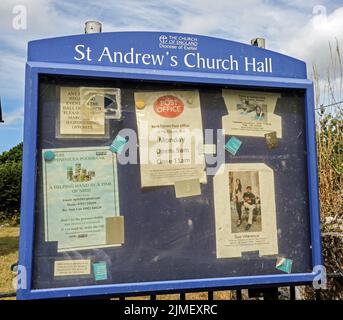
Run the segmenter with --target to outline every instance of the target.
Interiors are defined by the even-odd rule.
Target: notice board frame
[[[39,61],[28,61],[26,67],[24,143],[22,189],[22,209],[20,239],[17,299],[44,299],[69,297],[115,295],[124,294],[191,290],[196,290],[212,288],[241,288],[253,286],[274,285],[298,285],[312,282],[318,275],[318,270],[313,267],[322,265],[320,227],[316,140],[314,98],[313,83],[308,79],[281,77],[210,73],[163,70],[153,70],[138,68],[116,67],[81,64],[74,64]],[[248,276],[183,280],[163,281],[120,284],[42,289],[33,289],[31,279],[33,268],[34,233],[35,223],[36,176],[37,160],[36,156],[38,123],[39,77],[42,75],[102,78],[141,80],[214,85],[229,85],[253,88],[282,88],[303,90],[305,94],[305,113],[308,189],[313,272],[307,273]]]

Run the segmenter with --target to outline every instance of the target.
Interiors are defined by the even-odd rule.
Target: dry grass
[[[331,217],[335,220],[342,218],[343,212],[343,153],[343,146],[342,123],[338,122],[330,125],[330,130],[324,132],[323,130],[317,135],[318,147],[319,186],[321,210],[321,219]],[[339,148],[341,151],[337,152]],[[331,218],[329,221],[333,221]]]
[[[320,211],[323,228],[322,232],[335,231],[342,232],[343,204],[343,136],[342,132],[343,128],[343,68],[341,51],[337,40],[335,46],[330,45],[331,60],[328,66],[327,73],[325,81],[319,80],[324,78],[318,74],[316,68],[312,69],[316,95],[317,125],[318,168],[319,173]]]
[[[316,98],[317,120],[317,137],[318,159],[319,182],[320,204],[320,211],[322,231],[322,240],[324,264],[328,275],[327,284],[327,290],[323,291],[322,297],[326,299],[343,299],[343,288],[341,283],[335,277],[343,268],[343,136],[342,132],[343,126],[343,69],[342,58],[338,42],[337,40],[335,46],[330,45],[331,61],[328,66],[326,79],[319,81],[324,78],[318,74],[316,68],[313,69],[313,77],[315,86]],[[305,289],[305,298],[311,298],[311,294]]]
[[[14,275],[10,269],[11,265],[17,262],[18,258],[19,229],[18,227],[0,227],[0,293],[9,293],[14,291],[12,286],[12,282]]]
[[[213,296],[214,300],[230,300],[234,299],[234,295],[233,292],[229,291],[215,291]],[[196,293],[186,293],[186,297],[185,295],[186,300],[208,300],[208,292],[198,292]],[[180,300],[180,294],[166,294],[162,295],[158,295],[156,296],[156,300]],[[128,297],[124,300],[150,300],[150,296],[137,296],[135,297]]]

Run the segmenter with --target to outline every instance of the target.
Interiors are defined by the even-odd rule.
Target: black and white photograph
[[[273,255],[278,253],[278,246],[276,212],[274,182],[274,170],[263,163],[227,163],[219,170],[214,179],[215,218],[216,222],[216,238],[217,258],[226,258],[241,257],[244,252],[258,251],[260,256],[266,256]]]
[[[228,89],[223,89],[222,93],[228,114],[222,117],[222,127],[228,135],[258,137],[264,137],[264,134],[275,131],[278,138],[282,138],[282,125],[281,116],[275,113],[275,109],[280,97],[280,93],[268,92],[248,91]]]
[[[239,114],[241,118],[242,116],[242,120],[247,120],[254,121],[267,122],[267,104],[262,104],[260,103],[256,100],[247,99],[236,105],[237,111],[239,111]]]
[[[229,172],[229,191],[231,211],[231,229],[232,233],[251,232],[262,232],[262,223],[260,191],[259,179],[259,175],[258,171],[239,171],[237,172]]]

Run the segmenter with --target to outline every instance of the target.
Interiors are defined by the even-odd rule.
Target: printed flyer
[[[98,95],[81,100],[80,87],[60,87],[60,102],[59,131],[59,135],[104,135],[105,131],[104,98]]]
[[[278,249],[276,216],[274,182],[274,177],[273,170],[264,164],[260,163],[247,163],[245,164],[223,164],[225,170],[220,169],[218,174],[214,176],[215,223],[216,227],[216,250],[217,258],[226,258],[241,257],[243,253],[258,251],[260,256],[270,255],[274,255],[278,254]]]
[[[139,140],[141,179],[141,187],[147,187],[173,185],[176,181],[198,179],[200,183],[206,183],[205,164],[204,154],[198,151],[203,149],[203,134],[199,92],[195,90],[193,91],[138,92],[135,93],[135,103]]]
[[[223,89],[222,94],[228,111],[228,115],[222,117],[222,127],[227,135],[261,137],[270,132],[276,132],[278,138],[282,138],[282,121],[281,116],[274,114],[277,101],[280,95],[275,93],[257,92],[238,90]]]
[[[111,218],[119,216],[119,204],[116,159],[116,155],[106,147],[89,147],[85,148],[42,149],[43,163],[44,210],[45,224],[45,241],[58,241],[58,252],[66,251],[99,248],[114,246],[122,244],[108,241],[111,237],[107,233],[115,232],[115,228],[109,228],[108,222],[112,226]]]

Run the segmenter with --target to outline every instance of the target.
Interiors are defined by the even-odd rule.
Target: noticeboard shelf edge
[[[170,291],[197,290],[210,288],[215,290],[217,288],[229,290],[233,290],[239,288],[246,288],[257,287],[265,285],[275,285],[286,286],[290,283],[295,284],[310,284],[318,274],[315,273],[304,273],[300,274],[281,274],[270,276],[269,275],[257,276],[218,278],[183,280],[163,281],[122,284],[103,285],[76,287],[69,287],[45,289],[22,289],[17,291],[17,299],[39,299],[43,298],[47,299],[69,297],[96,296],[113,296],[123,294],[144,294]]]

